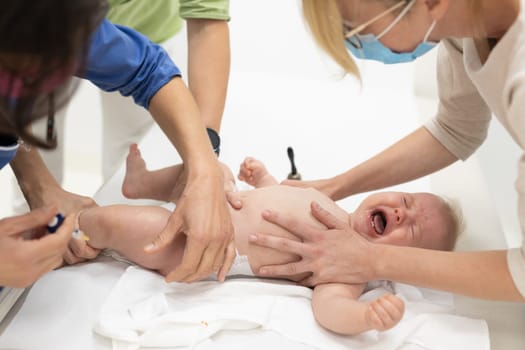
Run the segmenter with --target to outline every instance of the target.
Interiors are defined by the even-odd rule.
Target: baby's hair
[[[450,218],[450,226],[445,237],[445,240],[443,250],[451,251],[454,249],[459,236],[464,232],[465,228],[465,223],[462,209],[459,203],[456,199],[448,197],[440,196],[440,198],[445,206]]]

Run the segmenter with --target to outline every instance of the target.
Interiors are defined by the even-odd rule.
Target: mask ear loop
[[[436,24],[436,20],[433,20],[433,21],[429,29],[425,35],[423,39],[424,44],[425,43],[429,40],[428,39]]]
[[[378,40],[388,32],[391,28],[397,24],[410,9],[414,4],[415,4],[416,0],[412,0],[400,13],[394,20],[391,24],[386,27],[380,34],[378,34],[376,38],[378,39]]]

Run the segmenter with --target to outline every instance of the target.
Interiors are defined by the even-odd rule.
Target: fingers
[[[166,226],[161,233],[159,233],[153,241],[144,247],[144,251],[148,253],[153,253],[158,251],[164,248],[171,243],[174,238],[181,230],[181,226],[180,221],[177,215],[177,208],[171,216]]]
[[[55,234],[47,235],[37,240],[24,241],[27,249],[25,252],[27,256],[31,258],[32,262],[30,267],[32,278],[37,279],[47,272],[61,266],[63,262],[63,258],[64,254],[67,249],[67,244],[70,238],[70,230],[72,230],[73,222],[73,216],[68,216],[60,228]]]
[[[217,244],[213,242],[211,242],[204,251],[204,252],[196,269],[194,270],[195,272],[189,275],[182,280],[185,282],[192,282],[203,279],[207,277],[212,273],[219,270],[220,266],[222,263],[224,255],[224,249]],[[221,259],[218,267],[216,262],[219,255]]]
[[[223,248],[219,250],[219,251],[215,258],[213,265],[213,272],[218,272],[222,267],[223,266],[226,254],[226,247]]]
[[[301,261],[280,265],[269,265],[261,267],[257,273],[258,275],[268,277],[286,276],[290,276],[306,272],[310,272],[310,270],[306,263]]]
[[[58,255],[62,256],[63,253],[67,248],[68,243],[71,237],[71,232],[73,231],[74,223],[74,215],[68,215],[62,224],[54,234],[49,234],[37,240],[30,241],[33,243],[32,248],[36,257],[39,253],[43,255],[44,251],[49,254],[46,256],[53,255]]]
[[[196,239],[187,239],[186,245],[184,253],[183,258],[179,266],[173,271],[168,274],[165,279],[167,282],[171,282],[175,281],[179,282],[184,281],[196,271],[197,271],[205,250],[205,245],[198,243]]]
[[[82,258],[89,259],[93,259],[97,257],[100,251],[99,249],[96,249],[89,246],[86,241],[81,240],[72,238],[69,242],[69,247],[71,250],[77,257]]]
[[[311,237],[315,235],[318,230],[314,228],[309,225],[303,223],[291,216],[287,216],[275,211],[266,210],[262,212],[262,217],[267,221],[275,224],[287,230],[303,240],[311,240]]]
[[[62,257],[67,247],[67,243],[69,239],[73,224],[73,217],[68,215],[57,232],[53,234],[45,235],[37,239],[19,239],[19,236],[25,231],[33,229],[37,227],[44,227],[56,213],[56,207],[48,207],[39,209],[18,217],[4,219],[0,221],[0,233],[4,234],[0,246],[0,278],[7,285],[14,287],[25,287],[31,284],[45,273],[61,265],[62,263]]]
[[[316,202],[312,202],[311,207],[312,215],[329,229],[344,229],[346,223],[340,220],[323,208]]]
[[[315,286],[318,284],[323,283],[314,275],[311,276],[306,278],[300,281],[298,281],[298,284],[303,286],[310,287]]]
[[[367,312],[367,318],[372,328],[379,330],[386,330],[391,328],[397,324],[402,318],[404,311],[404,304],[402,300],[395,296],[390,294],[386,294],[370,303]]]
[[[28,213],[21,215],[7,218],[0,220],[2,228],[0,234],[11,235],[19,235],[30,230],[41,227],[45,227],[52,218],[56,215],[57,211],[57,206],[48,206],[33,210]]]
[[[223,282],[225,279],[227,274],[230,270],[233,264],[234,260],[236,256],[235,244],[233,240],[232,240],[228,246],[227,245],[224,263],[220,269],[217,276],[218,281]]]
[[[254,158],[250,157],[246,157],[243,162],[242,162],[239,170],[238,179],[247,183],[249,183],[253,181],[253,177],[254,169],[252,168],[252,164],[255,160]]]
[[[249,235],[249,242],[257,245],[265,247],[274,249],[282,252],[291,253],[302,256],[305,249],[304,244],[301,242],[292,240],[287,238],[257,233]]]
[[[71,238],[69,241],[68,248],[64,255],[64,259],[68,265],[74,264],[82,262],[96,258],[100,252],[100,249],[95,249],[91,247],[85,242],[77,239]]]
[[[63,256],[64,262],[69,265],[71,265],[86,261],[86,259],[78,257],[74,254],[70,248],[67,248]]]
[[[226,192],[226,197],[228,202],[234,209],[238,210],[242,209],[243,203],[241,199],[239,194],[236,192]]]

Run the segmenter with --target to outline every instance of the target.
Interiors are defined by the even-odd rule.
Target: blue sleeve
[[[130,28],[113,24],[105,19],[92,36],[85,69],[79,76],[88,79],[104,91],[118,91],[125,96],[132,96],[137,104],[147,108],[151,99],[161,87],[168,83],[175,76],[181,76],[180,71],[162,47],[152,42],[146,37]]]

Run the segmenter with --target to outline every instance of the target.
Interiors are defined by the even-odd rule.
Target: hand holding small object
[[[39,208],[23,215],[5,218],[0,220],[0,285],[15,287],[26,287],[47,272],[61,265],[63,261],[62,257],[67,247],[70,236],[67,231],[73,227],[72,217],[63,220],[63,227],[54,234],[31,239],[25,238],[25,233],[42,231],[46,224],[56,213],[56,207],[51,206]]]
[[[47,228],[48,232],[51,233],[55,233],[64,221],[64,217],[61,213],[57,213],[53,219],[48,223]],[[74,239],[78,240],[89,241],[89,237],[82,231],[78,228],[78,219],[76,225],[76,226],[71,235]]]

